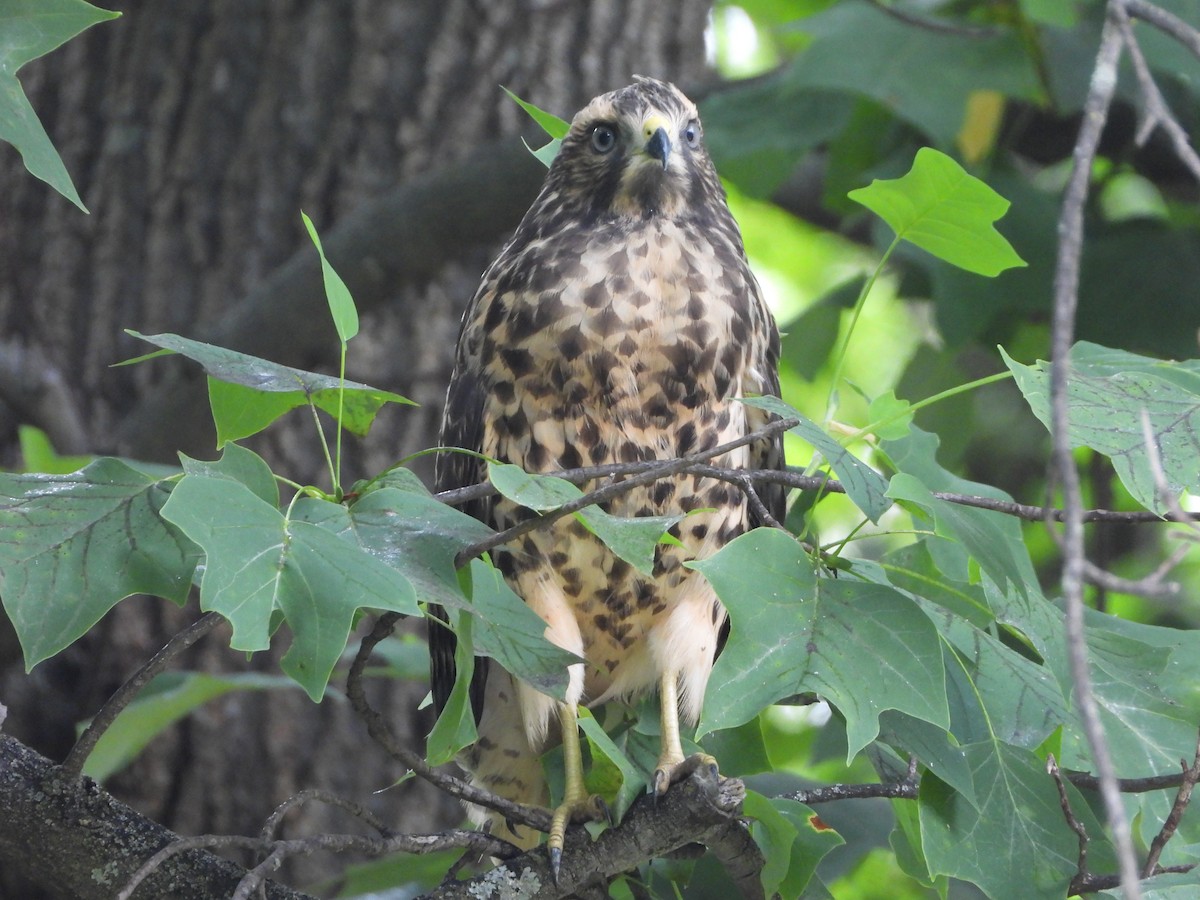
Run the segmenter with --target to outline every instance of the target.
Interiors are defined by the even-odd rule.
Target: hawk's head
[[[657,216],[675,217],[724,196],[704,147],[702,131],[696,107],[683,93],[669,83],[638,76],[633,85],[596,97],[575,116],[548,176],[544,197],[548,192],[560,209],[589,217],[647,218]]]

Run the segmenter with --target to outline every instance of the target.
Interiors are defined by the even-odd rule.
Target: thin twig
[[[1144,21],[1180,42],[1200,59],[1200,31],[1177,16],[1145,0],[1125,0],[1124,9],[1129,15]]]
[[[275,840],[277,830],[284,816],[291,810],[310,801],[315,801],[338,807],[366,824],[384,837],[392,836],[393,832],[376,815],[359,804],[328,791],[317,789],[305,789],[284,801],[273,811],[264,824],[260,837],[263,841]]]
[[[1143,145],[1156,128],[1161,128],[1169,138],[1176,155],[1198,181],[1200,181],[1200,157],[1191,143],[1187,132],[1172,113],[1153,76],[1132,28],[1125,8],[1118,3],[1115,7],[1119,27],[1131,60],[1136,78],[1144,101],[1143,116],[1135,140],[1139,146]]]
[[[1128,821],[1116,782],[1112,761],[1091,684],[1083,619],[1084,562],[1081,491],[1070,442],[1068,383],[1078,295],[1083,238],[1083,216],[1092,168],[1117,82],[1118,64],[1124,44],[1119,26],[1118,0],[1110,0],[1085,104],[1083,118],[1073,153],[1073,165],[1064,197],[1058,228],[1059,242],[1054,283],[1051,386],[1051,427],[1054,471],[1062,493],[1064,510],[1062,587],[1066,605],[1066,631],[1071,675],[1081,721],[1100,780],[1101,791],[1117,853],[1122,889],[1127,900],[1140,898],[1139,876]]]
[[[1049,754],[1047,760],[1047,770],[1054,780],[1057,788],[1061,808],[1068,825],[1077,834],[1079,846],[1077,861],[1077,871],[1076,878],[1085,878],[1087,874],[1087,858],[1089,838],[1084,826],[1074,814],[1067,793],[1064,779],[1053,754]]]
[[[1178,596],[1182,588],[1180,583],[1164,579],[1165,573],[1175,566],[1190,548],[1182,545],[1172,553],[1165,562],[1149,575],[1140,579],[1128,579],[1114,574],[1086,560],[1084,562],[1084,578],[1088,583],[1110,591],[1159,600],[1170,599]]]
[[[461,550],[454,561],[457,567],[487,551],[507,543],[527,533],[573,513],[618,497],[637,487],[652,483],[664,477],[685,473],[693,466],[746,445],[770,438],[797,425],[800,420],[793,418],[775,420],[752,432],[713,448],[673,459],[661,461],[639,474],[611,483],[539,516],[524,520]]]
[[[1190,801],[1193,789],[1200,778],[1200,738],[1198,738],[1196,749],[1191,766],[1181,759],[1183,780],[1173,803],[1172,808],[1159,832],[1152,841],[1143,870],[1143,877],[1149,877],[1156,872],[1158,861],[1164,848],[1175,832]]]
[[[108,699],[85,729],[68,754],[61,767],[66,772],[76,776],[80,774],[87,759],[102,736],[116,718],[133,700],[142,689],[176,657],[211,631],[222,621],[223,617],[215,612],[209,612],[175,635],[149,660],[123,683]]]
[[[1129,778],[1117,779],[1117,786],[1121,793],[1144,793],[1178,787],[1182,784],[1183,778],[1182,772],[1139,778]],[[1067,780],[1078,788],[1086,790],[1098,790],[1100,786],[1098,777],[1089,773],[1071,772],[1066,775]]]

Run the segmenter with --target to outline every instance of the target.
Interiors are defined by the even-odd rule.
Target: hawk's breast
[[[614,224],[608,232],[551,235],[526,247],[475,316],[481,327],[481,355],[491,388],[485,409],[483,453],[536,471],[671,458],[716,446],[747,432],[745,408],[736,398],[758,390],[751,377],[752,361],[766,353],[754,323],[758,300],[740,252],[675,222],[651,219],[635,228]],[[585,654],[592,666],[587,693],[593,698],[620,679],[619,667],[638,665],[633,647],[670,614],[699,577],[681,565],[685,560],[709,555],[746,528],[746,500],[735,486],[711,479],[683,475],[631,490],[608,505],[611,513],[628,516],[690,514],[672,530],[683,546],[658,545],[653,576],[646,577],[617,557],[572,518],[530,534],[499,561],[526,600],[550,574],[579,623]],[[709,631],[709,660],[724,613],[706,591],[702,613]],[[495,527],[502,528],[528,513],[501,499],[495,507]],[[715,461],[742,468],[750,458],[744,448]]]

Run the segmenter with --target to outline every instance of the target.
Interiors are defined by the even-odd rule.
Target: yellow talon
[[[582,754],[578,732],[576,708],[572,705],[559,703],[558,709],[561,729],[565,774],[565,787],[563,801],[554,811],[547,846],[552,873],[557,884],[567,825],[574,821],[591,821],[609,817],[607,807],[602,798],[588,793],[583,776]]]
[[[660,684],[661,734],[661,752],[653,777],[653,790],[655,797],[662,797],[671,785],[704,768],[710,768],[712,777],[718,776],[717,760],[708,754],[698,753],[686,758],[683,754],[679,729],[678,698],[678,677],[676,672],[668,671],[663,674]]]

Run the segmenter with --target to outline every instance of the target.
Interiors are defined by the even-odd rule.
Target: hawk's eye
[[[695,148],[699,145],[700,135],[700,129],[699,124],[696,120],[692,120],[687,126],[684,132],[684,137],[687,144],[690,148]]]
[[[597,153],[605,154],[612,150],[616,143],[616,133],[612,127],[605,125],[596,125],[591,133],[591,146]]]

